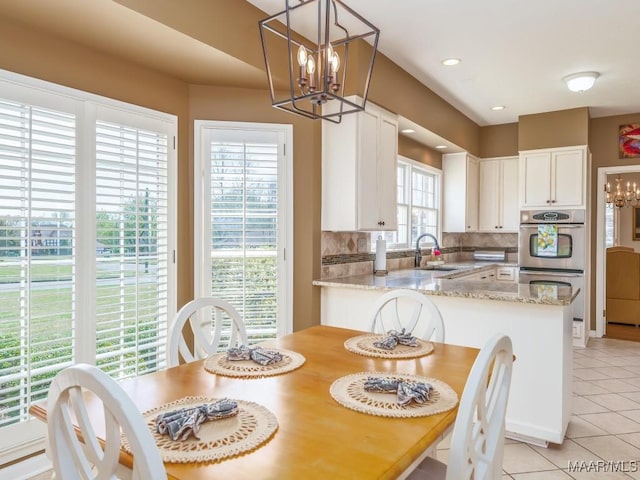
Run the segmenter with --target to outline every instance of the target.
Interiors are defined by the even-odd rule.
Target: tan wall
[[[198,40],[253,66],[264,69],[264,63],[259,37],[258,21],[267,16],[249,3],[236,0],[188,0],[189,8],[185,8],[183,3],[166,0],[116,0],[121,4],[159,21]],[[479,155],[479,127],[473,122],[378,51],[376,57],[368,100],[407,118],[476,155]],[[355,51],[353,57],[357,56],[356,76],[366,69],[364,64],[368,62],[369,52],[362,49]]]
[[[518,123],[480,127],[480,158],[486,158],[512,156],[518,156]]]
[[[176,115],[178,119],[178,213],[178,307],[193,297],[193,261],[191,244],[193,244],[190,187],[191,172],[189,165],[188,87],[185,83],[142,67],[63,40],[24,28],[0,18],[0,43],[6,47],[0,49],[0,68],[85,91]]]
[[[293,125],[294,189],[293,193],[294,219],[293,293],[294,297],[293,313],[294,329],[299,330],[319,323],[320,304],[319,297],[319,287],[312,287],[313,279],[320,278],[320,243],[321,239],[320,224],[321,198],[321,123],[279,111],[271,107],[267,91],[222,87],[200,86],[190,86],[190,125],[195,119],[291,124]],[[193,146],[193,137],[188,143]],[[192,152],[189,157],[192,163]]]
[[[398,135],[398,154],[405,157],[442,170],[442,154],[404,135]]]
[[[587,107],[530,115],[519,116],[518,137],[518,147],[520,151],[526,150],[579,145],[587,145],[589,141],[589,113]]]
[[[412,121],[475,155],[479,155],[480,135],[480,128],[473,122],[382,54],[378,53],[376,57],[369,95],[369,99],[373,102]]]
[[[640,123],[640,113],[635,114],[590,119],[590,147],[592,155],[592,167],[591,186],[592,192],[596,192],[596,188],[604,187],[596,185],[598,168],[603,167],[637,165],[640,173],[640,157],[628,158],[619,158],[618,145],[619,126],[632,123]],[[594,250],[596,246],[597,200],[595,193],[592,195],[591,214],[592,230],[591,243]],[[591,279],[591,311],[595,312],[595,293],[596,289],[595,258],[595,251],[592,250],[590,269],[594,274]],[[621,229],[620,234],[624,236],[630,236],[630,226],[628,232]],[[591,328],[595,330],[595,313],[591,319]],[[611,182],[613,188],[616,182]],[[603,275],[603,272],[597,272]]]

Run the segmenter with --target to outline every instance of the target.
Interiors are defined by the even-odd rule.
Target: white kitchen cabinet
[[[443,171],[443,232],[473,232],[478,230],[478,198],[479,176],[479,160],[466,152],[461,153],[445,154],[442,159]]]
[[[397,184],[396,177],[398,128],[396,116],[368,102],[365,111],[343,116],[340,124],[323,121],[322,126],[323,147],[322,152],[322,229],[329,231],[360,231],[397,230]]]
[[[519,162],[520,194],[520,207],[525,208],[555,209],[560,208],[586,208],[586,186],[588,151],[586,146],[577,146],[551,149],[524,151],[520,153]]]
[[[479,201],[478,230],[482,232],[517,233],[519,225],[518,191],[518,157],[501,157],[503,158],[482,159],[479,164]]]

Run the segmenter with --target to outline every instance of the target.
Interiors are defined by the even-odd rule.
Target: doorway
[[[630,327],[613,323],[608,325],[605,314],[606,302],[606,251],[607,245],[606,236],[606,228],[607,218],[606,193],[602,187],[607,183],[607,176],[632,173],[640,174],[640,165],[630,165],[628,166],[599,167],[597,177],[597,201],[596,262],[596,336],[600,337],[605,336],[612,338],[617,338],[640,341],[640,328]],[[631,236],[631,228],[625,228],[618,234]],[[615,190],[615,184],[610,189]],[[620,238],[616,244],[620,243]]]

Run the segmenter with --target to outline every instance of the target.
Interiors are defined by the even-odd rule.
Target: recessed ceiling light
[[[438,145],[434,147],[437,149],[445,149],[448,147],[445,145]]]
[[[499,105],[491,107],[492,112],[493,111],[500,111],[505,109],[505,106]]]
[[[403,129],[399,132],[406,134],[410,134],[415,133],[415,130],[410,128],[406,128],[408,129]]]
[[[449,58],[442,60],[442,62],[441,63],[446,66],[451,66],[458,65],[461,61],[460,59],[456,58]]]

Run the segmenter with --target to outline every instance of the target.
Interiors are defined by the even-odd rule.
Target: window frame
[[[424,174],[434,176],[435,198],[436,208],[432,209],[428,207],[415,207],[418,208],[428,208],[436,211],[436,236],[441,244],[442,226],[442,170],[432,166],[399,155],[397,159],[397,171],[402,167],[404,167],[405,184],[402,189],[405,195],[406,202],[402,202],[397,198],[398,229],[393,232],[373,232],[371,240],[372,250],[375,251],[375,240],[381,233],[387,240],[387,250],[393,250],[397,251],[413,249],[412,230],[413,230],[412,213],[414,207],[413,202],[413,172],[416,170]],[[388,237],[395,234],[396,238],[400,238],[400,232],[401,226],[406,223],[404,235],[407,240],[404,242],[390,242]],[[406,207],[406,219],[400,220],[400,207]],[[398,188],[398,198],[400,195],[400,188]]]
[[[78,235],[75,245],[74,267],[75,271],[74,326],[73,336],[74,362],[94,363],[96,354],[96,188],[96,122],[113,119],[127,119],[129,126],[141,129],[162,128],[171,144],[168,152],[167,165],[169,180],[168,188],[167,275],[167,331],[171,324],[176,310],[177,232],[177,116],[83,91],[0,69],[1,97],[11,101],[74,114],[76,123],[75,166],[75,228]],[[0,440],[0,463],[5,463],[43,448],[46,425],[32,418],[2,427],[3,436]]]
[[[278,313],[276,332],[277,337],[292,333],[293,329],[293,174],[293,125],[282,124],[204,120],[194,120],[194,179],[194,278],[194,290],[197,297],[211,295],[211,255],[208,242],[210,231],[208,227],[211,223],[210,173],[205,156],[207,149],[206,141],[212,130],[235,131],[239,133],[248,132],[260,136],[261,132],[277,134],[283,143],[279,149],[278,194],[279,213],[278,252],[278,276],[283,279],[278,292],[277,303],[282,306]]]

